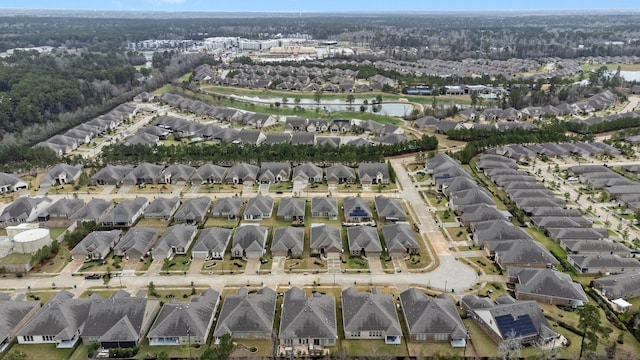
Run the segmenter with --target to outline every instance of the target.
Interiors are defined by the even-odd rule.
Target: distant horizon
[[[531,2],[515,2],[508,0],[497,0],[480,2],[469,0],[451,0],[447,2],[427,2],[423,0],[407,0],[394,3],[384,0],[352,0],[348,1],[328,0],[317,2],[302,0],[284,0],[276,1],[254,0],[238,0],[234,2],[226,2],[199,0],[118,0],[106,1],[56,0],[54,6],[50,3],[44,5],[38,0],[4,0],[0,8],[4,10],[27,11],[132,11],[232,13],[368,13],[395,12],[399,13],[414,12],[424,13],[459,12],[509,12],[598,11],[619,11],[640,10],[640,4],[635,0],[623,0],[603,2],[594,0],[570,1],[537,0],[534,7]]]

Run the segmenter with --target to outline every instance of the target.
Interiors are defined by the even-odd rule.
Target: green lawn
[[[62,234],[66,231],[67,228],[64,228],[58,227],[56,228],[50,228],[50,235],[51,239],[56,239]]]
[[[293,272],[305,270],[318,271],[326,271],[326,260],[322,260],[321,258],[315,257],[303,256],[302,259],[287,259],[285,263],[285,269]]]
[[[449,210],[445,210],[443,211],[436,211],[436,213],[441,222],[446,223],[452,223],[457,222],[456,216],[455,215],[453,211]]]
[[[175,255],[172,260],[166,259],[162,267],[162,271],[187,271],[191,264],[190,257],[187,255]]]
[[[353,257],[349,256],[346,261],[346,264],[342,264],[342,267],[347,269],[358,270],[364,270],[368,269],[368,263],[366,259],[359,257]]]
[[[347,356],[354,358],[357,357],[369,356],[382,357],[404,357],[408,356],[406,341],[399,345],[389,345],[384,343],[384,340],[378,339],[380,340],[368,339],[349,340],[341,339],[341,346],[345,349]]]
[[[467,241],[467,237],[468,233],[467,231],[468,227],[456,227],[452,228],[448,227],[444,229],[449,233],[449,234],[454,241]]]
[[[26,254],[12,253],[0,259],[0,266],[3,265],[24,264],[29,263],[32,257],[32,255],[30,254]]]
[[[486,257],[468,257],[470,258],[466,258],[475,265],[481,268],[485,274],[492,275],[496,275],[500,273],[499,269],[497,267],[494,262],[490,260]]]
[[[8,353],[9,354],[17,352],[23,352],[28,360],[67,360],[71,358],[74,351],[74,349],[58,349],[55,344],[38,344],[28,345],[14,344]]]
[[[271,184],[268,189],[272,192],[279,191],[288,191],[288,192],[292,191],[293,187],[292,183],[287,181],[288,182],[282,182]]]

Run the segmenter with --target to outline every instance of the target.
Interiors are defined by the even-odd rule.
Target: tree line
[[[160,146],[136,145],[125,146],[119,145],[109,145],[104,148],[100,158],[101,164],[125,164],[147,162],[166,164],[179,163],[197,165],[205,163],[213,163],[229,166],[239,162],[252,163],[256,164],[265,161],[284,161],[296,163],[312,162],[325,165],[340,163],[355,166],[362,162],[379,162],[384,161],[384,157],[404,154],[412,152],[436,150],[438,144],[437,137],[424,135],[422,138],[392,145],[365,146],[361,147],[347,145],[336,148],[329,146],[316,146],[280,144],[253,146],[235,144],[231,143],[197,144]]]
[[[527,130],[519,129],[514,129],[501,132],[497,130],[479,130],[469,129],[451,130],[447,134],[450,139],[464,141],[468,141],[464,149],[452,155],[464,164],[468,164],[474,156],[492,147],[513,144],[523,144],[553,142],[554,143],[563,142],[584,141],[591,138],[587,136],[581,136],[579,137],[566,135],[566,123],[555,121],[542,125],[540,128]]]

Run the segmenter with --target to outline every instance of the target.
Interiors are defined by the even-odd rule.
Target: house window
[[[33,342],[34,340],[33,336],[23,336],[24,341],[27,342]]]
[[[419,341],[426,341],[427,339],[427,335],[423,333],[418,333],[420,334],[416,334],[416,340]]]
[[[447,341],[449,338],[448,334],[444,333],[439,333],[435,334],[435,340],[438,341]]]
[[[360,337],[360,331],[352,331],[351,334],[352,337]]]
[[[54,336],[50,335],[44,335],[43,337],[43,341],[48,342],[54,341]]]

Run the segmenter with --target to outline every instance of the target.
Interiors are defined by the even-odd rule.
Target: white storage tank
[[[19,234],[15,235],[13,239],[14,243],[14,251],[20,253],[26,254],[30,254],[34,253],[43,247],[51,245],[52,241],[49,229],[43,228],[39,228],[37,229],[32,229],[21,232]]]

